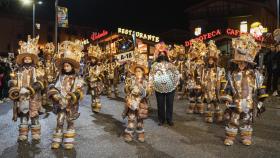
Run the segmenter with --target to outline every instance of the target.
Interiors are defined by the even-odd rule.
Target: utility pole
[[[55,52],[58,52],[58,25],[57,12],[58,8],[57,10],[58,6],[58,0],[55,0]]]
[[[277,28],[279,28],[279,17],[280,19],[279,14],[280,14],[279,11],[279,4],[280,6],[279,0],[277,0]]]
[[[36,10],[34,9],[36,9],[36,5],[34,1],[33,4],[33,35],[32,33],[34,39],[36,35],[35,32],[35,24],[36,26],[35,21],[35,14]]]

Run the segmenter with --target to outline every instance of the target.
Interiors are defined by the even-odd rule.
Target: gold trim
[[[29,53],[21,53],[23,54],[19,54],[16,58],[16,63],[18,64],[22,64],[23,63],[23,59],[26,57],[31,57],[33,63],[36,64],[38,63],[39,59],[39,57],[37,55]]]
[[[226,83],[228,81],[224,80],[221,80],[221,83]]]
[[[64,133],[64,137],[69,138],[74,138],[75,137],[75,133]]]
[[[17,87],[14,87],[10,88],[10,89],[8,93],[9,93],[9,98],[13,100],[15,100],[19,99],[19,94],[20,89]],[[14,95],[14,93],[17,93],[18,95]]]
[[[270,96],[267,94],[263,94],[258,97],[260,99],[261,98],[265,98]]]
[[[73,67],[74,68],[76,73],[79,72],[80,68],[80,63],[77,61],[73,59],[69,58],[60,58],[62,59],[58,59],[56,62],[56,66],[61,69],[62,68],[64,63],[70,63]]]
[[[49,97],[53,95],[58,94],[60,92],[56,89],[50,89],[47,93],[48,97]]]
[[[129,70],[130,70],[131,73],[134,74],[136,69],[137,68],[141,68],[143,71],[144,75],[147,75],[149,72],[149,70],[146,66],[138,64],[134,63],[136,64],[132,64]]]
[[[69,92],[68,95],[70,95],[72,100],[73,100],[74,104],[78,103],[77,102],[77,98],[75,94],[71,92]]]
[[[45,89],[44,83],[40,81],[36,81],[41,85],[42,89]]]
[[[32,93],[29,95],[33,96],[35,94],[35,90],[30,86],[26,88]]]
[[[75,91],[78,93],[79,93],[80,97],[79,100],[81,100],[85,97],[84,96],[83,92],[79,89]]]

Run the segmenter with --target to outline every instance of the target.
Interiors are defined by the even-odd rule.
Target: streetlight
[[[44,3],[40,0],[39,1],[33,0],[19,0],[21,1],[23,5],[31,5],[32,3],[33,9],[33,25],[32,23],[33,27],[33,37],[35,37],[35,24],[36,26],[35,21],[35,17],[36,3],[37,1],[37,4],[41,5]]]
[[[31,0],[21,0],[24,5],[29,5],[33,3],[33,1]]]

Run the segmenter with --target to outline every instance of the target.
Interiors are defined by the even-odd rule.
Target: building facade
[[[1,13],[0,16],[0,52],[0,56],[7,56],[8,52],[17,54],[18,45],[18,41],[26,39],[28,35],[32,35],[32,19],[28,18],[24,18],[17,15],[10,15]],[[91,27],[85,27],[81,26],[69,25],[69,28],[58,28],[58,42],[66,40],[83,39],[89,38],[92,33],[96,30]],[[36,18],[36,23],[40,24],[40,28],[36,27],[36,35],[40,36],[39,44],[43,45],[48,42],[53,42],[55,37],[54,36],[54,22],[40,20]]]
[[[185,9],[188,19],[188,39],[184,42],[187,48],[190,44],[190,39],[198,39],[202,40],[206,42],[210,40],[210,39],[215,40],[217,45],[221,51],[224,59],[229,59],[232,51],[231,44],[231,39],[240,35],[240,29],[241,23],[246,23],[248,33],[252,24],[257,22],[267,29],[268,32],[272,32],[277,26],[277,15],[276,0],[211,0],[206,0]],[[266,37],[260,37],[256,40],[262,41]],[[195,32],[196,28],[202,32],[198,32],[195,36]],[[225,62],[228,60],[223,60],[221,61]],[[227,65],[224,62],[223,65]]]
[[[248,25],[249,25],[256,21],[261,22],[263,26],[267,27],[270,31],[275,29],[277,24],[276,4],[274,5],[273,1],[267,0],[258,1],[248,0],[206,0],[190,7],[185,10],[189,20],[188,23],[189,27],[189,31],[193,33],[196,27],[201,27],[203,32],[209,32],[218,28],[222,29],[229,28],[239,29],[240,23],[242,21],[247,21]]]

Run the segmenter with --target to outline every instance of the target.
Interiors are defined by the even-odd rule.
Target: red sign
[[[192,44],[191,41],[193,40],[197,40],[202,41],[210,39],[217,36],[221,35],[222,33],[221,29],[217,29],[217,30],[201,35],[199,37],[186,41],[185,44],[186,47],[190,46]],[[229,28],[227,30],[226,28],[225,34],[231,36],[240,36],[242,33],[238,30],[233,29]],[[264,37],[262,36],[258,37],[255,37],[255,39],[259,41],[263,41],[264,39]]]
[[[216,36],[221,35],[221,30],[219,29],[216,30],[211,32],[201,35],[198,37],[185,42],[185,46],[187,46],[187,47],[191,45],[191,40],[198,40],[203,41],[209,39],[210,39]]]
[[[240,30],[237,30],[228,28],[226,31],[226,34],[230,36],[241,36],[239,35],[243,34],[245,33],[241,33]],[[263,41],[264,39],[264,37],[262,36],[254,36],[255,40],[259,41]]]
[[[93,41],[101,38],[109,34],[108,31],[104,30],[100,33],[95,33],[97,32],[92,33],[91,38]]]

